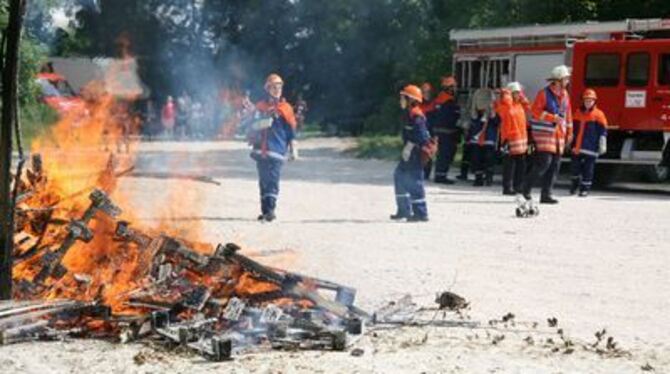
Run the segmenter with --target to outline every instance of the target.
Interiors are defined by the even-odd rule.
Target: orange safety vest
[[[549,85],[538,93],[532,107],[532,117],[530,122],[531,128],[531,136],[538,152],[543,152],[561,155],[564,151],[566,143],[570,141],[572,137],[572,113],[568,91],[563,88],[559,95],[555,93]],[[556,123],[559,117],[563,118],[565,123],[563,126]]]
[[[511,155],[523,155],[527,153],[528,149],[528,144],[527,121],[524,103],[520,102],[514,102],[510,94],[504,94],[500,103],[496,106],[496,110],[501,119],[501,142],[506,143],[509,147],[509,151]]]

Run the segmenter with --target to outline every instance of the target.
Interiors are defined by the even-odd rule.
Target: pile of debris
[[[356,290],[342,285],[263,265],[240,253],[240,247],[234,244],[211,246],[187,241],[167,234],[134,228],[109,196],[114,177],[113,168],[100,175],[96,187],[75,196],[65,196],[48,182],[40,158],[35,156],[32,167],[18,186],[15,241],[14,300],[0,303],[0,344],[38,340],[60,339],[68,336],[117,339],[124,342],[142,339],[161,339],[167,343],[191,348],[211,360],[225,360],[240,352],[262,348],[344,350],[360,336],[370,316],[354,305]]]

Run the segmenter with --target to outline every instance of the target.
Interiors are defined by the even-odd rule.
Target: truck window
[[[646,87],[649,82],[650,56],[648,53],[632,53],[628,55],[626,70],[626,85],[632,87]]]
[[[587,87],[609,87],[619,85],[620,69],[621,62],[619,54],[607,53],[595,53],[593,54],[589,54],[586,59],[586,73],[584,78],[584,82]]]
[[[661,85],[670,85],[670,54],[663,54],[659,56],[659,63],[658,84]]]

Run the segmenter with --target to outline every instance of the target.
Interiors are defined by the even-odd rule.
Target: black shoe
[[[426,216],[421,216],[413,215],[407,219],[407,222],[428,222],[429,220],[430,219]]]
[[[570,191],[570,195],[575,195],[577,192],[579,185],[579,181],[577,180],[578,181],[573,180],[571,186]]]
[[[410,216],[398,214],[394,214],[390,216],[390,219],[396,221],[407,219],[411,218],[410,217]]]
[[[484,179],[480,177],[476,177],[476,178],[473,184],[474,187],[480,187],[484,186]]]
[[[258,220],[262,222],[271,222],[275,220],[276,219],[276,215],[272,212],[264,214],[263,214],[258,217]]]
[[[580,191],[578,196],[581,197],[587,197],[589,195],[589,191],[586,190],[582,190]]]
[[[467,181],[468,179],[467,174],[461,174],[457,176],[457,179],[463,181]]]
[[[514,196],[517,194],[512,190],[508,189],[504,189],[502,193],[505,196]]]
[[[489,187],[492,186],[493,182],[493,176],[487,176],[485,180],[485,186]]]
[[[435,183],[443,184],[447,185],[451,185],[455,184],[455,181],[447,178],[436,178],[435,181]]]
[[[541,197],[540,202],[542,204],[547,204],[554,205],[559,203],[559,201],[550,196],[543,196],[545,197]]]

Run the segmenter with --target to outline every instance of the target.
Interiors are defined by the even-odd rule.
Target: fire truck
[[[670,168],[670,19],[634,19],[611,22],[595,22],[468,30],[452,30],[450,36],[453,46],[453,71],[459,82],[459,99],[466,105],[469,95],[478,89],[493,89],[501,87],[512,81],[520,81],[530,100],[546,85],[546,79],[554,66],[564,64],[572,67],[571,94],[574,106],[578,105],[578,99],[587,87],[595,89],[599,97],[599,103],[610,123],[607,154],[599,159],[598,172],[601,182],[606,183],[616,176],[623,165],[635,165],[641,168],[648,179],[655,181],[667,179]]]

